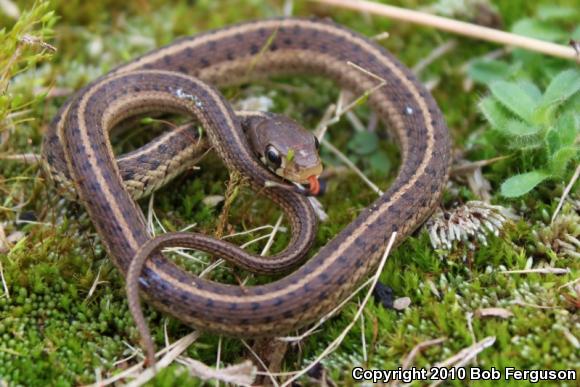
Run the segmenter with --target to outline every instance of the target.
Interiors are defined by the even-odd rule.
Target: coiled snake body
[[[295,251],[309,249],[313,239],[311,233],[315,220],[308,201],[300,195],[276,187],[264,189],[263,182],[272,178],[255,160],[239,133],[239,121],[223,97],[199,80],[218,86],[231,85],[282,74],[312,74],[331,78],[341,87],[360,93],[375,87],[378,76],[387,82],[369,96],[368,102],[395,135],[401,148],[402,162],[398,175],[390,188],[314,256],[297,270],[269,284],[242,288],[201,279],[181,269],[158,253],[146,261],[139,287],[156,307],[180,320],[206,330],[244,337],[277,335],[307,324],[328,312],[375,268],[391,234],[396,231],[398,243],[424,221],[437,204],[447,178],[450,159],[448,130],[433,98],[409,70],[384,49],[363,36],[330,22],[300,19],[277,19],[246,23],[183,39],[145,55],[112,71],[108,76],[84,88],[57,114],[45,143],[45,156],[54,164],[66,158],[66,168],[114,263],[125,275],[132,259],[142,246],[151,239],[142,213],[125,188],[108,139],[108,129],[126,117],[146,111],[157,110],[192,114],[205,126],[215,127],[209,132],[210,140],[228,167],[250,174],[253,187],[266,193],[282,207],[290,221],[293,235],[290,247],[277,256],[287,269],[296,263]],[[250,256],[235,246],[203,237],[200,248],[263,272],[277,271],[275,265],[265,258]],[[374,76],[347,64],[348,60]]]

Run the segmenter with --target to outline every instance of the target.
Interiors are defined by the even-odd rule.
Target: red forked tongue
[[[318,180],[317,176],[313,175],[307,178],[309,183],[310,193],[315,196],[318,195],[318,194],[320,190],[320,184]]]

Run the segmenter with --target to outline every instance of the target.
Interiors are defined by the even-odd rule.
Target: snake
[[[413,73],[377,42],[329,20],[296,18],[279,18],[247,22],[180,39],[122,65],[79,91],[59,112],[51,123],[52,136],[45,141],[46,153],[66,159],[66,169],[112,260],[123,274],[142,263],[130,288],[135,293],[139,289],[153,306],[185,323],[205,331],[246,338],[275,336],[300,328],[319,319],[330,311],[376,269],[390,237],[395,233],[397,246],[424,222],[437,206],[448,178],[451,159],[449,131],[435,100]],[[295,262],[292,252],[312,247],[316,218],[307,197],[278,186],[264,186],[264,182],[272,179],[272,173],[263,167],[248,148],[247,139],[239,134],[240,122],[227,102],[214,88],[243,84],[271,77],[291,75],[317,76],[333,80],[337,86],[357,94],[366,94],[367,102],[395,139],[401,151],[401,163],[395,179],[383,193],[301,266],[268,283],[254,286],[239,286],[220,283],[199,277],[180,268],[165,257],[158,248],[186,243],[180,233],[154,238],[148,232],[143,214],[125,187],[108,138],[108,130],[127,117],[154,110],[182,113],[195,116],[208,131],[209,140],[228,168],[250,174],[253,188],[266,195],[282,208],[292,228],[291,248],[279,253],[280,262]],[[224,241],[198,235],[197,249],[234,261],[267,273],[278,265],[262,257],[255,257]]]

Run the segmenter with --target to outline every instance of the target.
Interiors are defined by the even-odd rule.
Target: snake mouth
[[[312,175],[307,178],[309,185],[309,192],[314,196],[318,195],[320,191],[320,183],[317,176],[316,175]]]

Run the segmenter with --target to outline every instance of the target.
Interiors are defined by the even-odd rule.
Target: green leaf
[[[566,39],[568,35],[566,31],[546,22],[525,18],[527,19],[522,19],[515,23],[512,28],[512,32],[521,35],[554,42],[557,41],[562,41]]]
[[[558,131],[551,127],[548,131],[546,136],[546,140],[550,157],[559,150],[562,146],[560,135]]]
[[[469,66],[467,72],[468,76],[476,82],[484,84],[488,84],[495,81],[508,79],[514,72],[514,68],[505,62],[494,60],[479,59],[472,62]]]
[[[542,95],[541,91],[534,83],[527,80],[520,80],[522,81],[518,81],[518,86],[527,93],[530,98],[532,98],[536,104],[539,104],[542,99]]]
[[[551,5],[544,5],[538,7],[537,16],[542,20],[571,20],[575,19],[578,15],[578,10],[574,8],[570,7]]]
[[[491,85],[490,89],[494,97],[502,103],[502,105],[526,121],[531,122],[535,106],[534,100],[517,84],[503,81],[497,81]]]
[[[542,107],[547,107],[551,105],[563,103],[580,90],[580,71],[573,69],[560,72],[556,77],[554,77],[544,94],[542,102]]]
[[[558,150],[552,157],[550,161],[550,168],[553,175],[560,176],[562,177],[565,173],[568,165],[574,158],[578,158],[578,148],[572,146],[568,147],[564,147]]]
[[[512,198],[521,196],[529,192],[544,180],[550,177],[551,175],[541,170],[536,170],[530,172],[513,176],[502,183],[501,188],[501,194],[505,197]]]
[[[499,129],[505,126],[509,119],[507,113],[498,101],[492,97],[486,97],[481,100],[479,104],[479,108],[482,113],[485,117],[495,129]]]
[[[560,136],[561,142],[565,146],[574,144],[580,133],[580,116],[571,112],[566,112],[560,116],[556,123],[555,127]]]
[[[541,128],[518,120],[509,120],[504,128],[503,132],[510,136],[521,137],[535,135],[540,132]]]
[[[372,153],[377,150],[379,141],[378,137],[375,133],[364,131],[366,132],[358,132],[354,135],[352,139],[348,144],[348,148],[354,152],[360,155],[367,155]]]
[[[391,161],[386,153],[382,151],[378,151],[373,154],[369,157],[369,161],[371,169],[373,172],[381,174],[385,174],[385,175],[389,173],[392,167]]]

